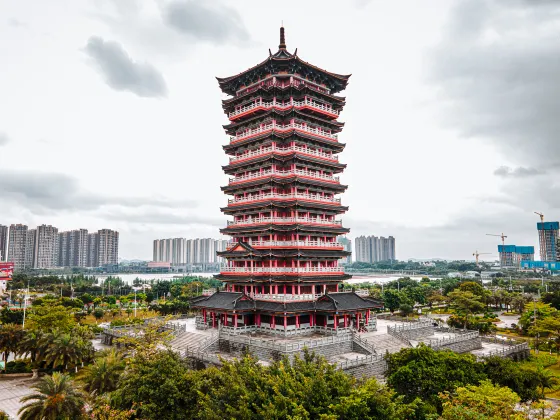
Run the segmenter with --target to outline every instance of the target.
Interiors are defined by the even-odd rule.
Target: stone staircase
[[[169,344],[173,350],[180,351],[184,351],[188,349],[192,351],[202,351],[207,345],[211,344],[209,340],[211,336],[206,334],[201,334],[193,332],[179,331],[174,334],[174,336]]]
[[[403,348],[409,347],[402,341],[397,338],[392,336],[388,334],[379,334],[371,337],[367,337],[366,335],[361,335],[363,336],[373,343],[374,343],[377,354],[382,355],[388,351],[390,353],[395,353],[399,351]]]

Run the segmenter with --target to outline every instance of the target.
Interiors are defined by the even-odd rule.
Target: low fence
[[[370,351],[373,355],[377,354],[377,351],[373,343],[368,342],[368,340],[363,338],[358,334],[353,333],[352,335],[353,341],[366,350]]]
[[[363,365],[384,361],[384,357],[379,355],[365,355],[367,356],[356,357],[356,359],[350,359],[342,361],[336,362],[336,366],[341,369],[344,370]]]
[[[273,341],[263,339],[240,336],[236,334],[231,334],[223,330],[220,333],[219,338],[227,340],[231,342],[264,348],[285,353],[289,353],[301,351],[305,348],[311,349],[333,344],[338,343],[346,343],[352,341],[352,335],[350,334],[335,336],[331,336],[318,339],[308,340],[292,343],[277,343]]]
[[[480,336],[478,331],[471,331],[469,332],[452,337],[436,340],[430,340],[428,346],[436,350],[455,344],[476,339]]]
[[[501,357],[506,357],[518,353],[524,353],[528,354],[530,350],[527,342],[523,342],[525,343],[521,343],[513,345],[508,345],[502,349],[498,349],[482,355],[478,355],[476,359],[483,360],[490,357],[496,356]]]
[[[220,327],[221,331],[230,334],[237,334],[251,332],[258,332],[266,334],[277,335],[286,337],[317,333],[321,333],[327,335],[332,335],[336,336],[341,335],[346,335],[351,333],[351,328],[337,328],[318,326],[310,326],[295,328],[296,327],[289,329],[275,328],[265,325],[258,326],[254,325],[247,326],[237,326],[239,327],[223,326]]]

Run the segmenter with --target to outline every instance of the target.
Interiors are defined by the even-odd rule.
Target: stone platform
[[[377,331],[359,333],[353,330],[340,331],[335,335],[329,335],[313,332],[299,336],[272,335],[261,332],[234,333],[226,329],[218,330],[214,329],[198,330],[195,325],[195,319],[191,319],[176,320],[168,324],[174,335],[170,343],[171,348],[194,362],[197,367],[220,364],[222,360],[230,360],[241,357],[247,353],[253,354],[261,364],[266,365],[285,356],[291,358],[297,355],[301,356],[305,348],[323,356],[331,363],[352,375],[382,378],[387,368],[385,357],[386,353],[395,353],[404,348],[416,347],[422,343],[437,350],[449,349],[458,353],[471,353],[480,359],[494,355],[502,357],[525,358],[528,354],[528,347],[526,343],[517,343],[497,338],[492,339],[479,336],[478,331],[468,331],[448,328],[427,318],[412,322],[405,322],[382,319],[377,319]]]

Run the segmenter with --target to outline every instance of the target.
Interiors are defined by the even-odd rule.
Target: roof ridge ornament
[[[286,49],[285,35],[285,31],[283,26],[281,26],[280,31],[280,40],[279,49]]]

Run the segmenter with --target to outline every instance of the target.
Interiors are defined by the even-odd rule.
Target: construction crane
[[[538,215],[540,217],[541,223],[544,223],[544,215],[542,213],[538,212],[535,211],[534,213]]]
[[[492,253],[480,253],[477,251],[476,250],[474,254],[473,252],[473,256],[475,256],[476,260],[476,265],[479,266],[479,256],[482,255],[489,255]]]
[[[507,238],[507,235],[504,235],[503,233],[501,234],[485,234],[488,236],[492,236],[501,237],[502,243],[502,245],[505,245],[505,238]]]

